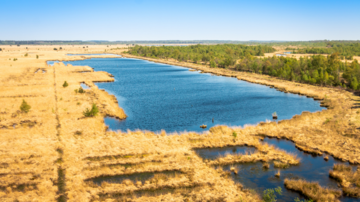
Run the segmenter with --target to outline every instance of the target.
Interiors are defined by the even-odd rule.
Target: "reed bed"
[[[342,196],[342,192],[339,190],[330,189],[321,187],[317,182],[308,182],[304,180],[297,180],[285,179],[284,182],[286,188],[292,190],[299,192],[306,196],[314,201],[340,201],[338,198]]]
[[[333,170],[330,170],[329,173],[330,177],[331,177],[339,181],[341,185],[343,191],[345,195],[353,197],[360,198],[360,166],[359,168],[358,166],[356,171],[353,170],[351,166],[349,166],[341,164],[336,164],[333,166]]]

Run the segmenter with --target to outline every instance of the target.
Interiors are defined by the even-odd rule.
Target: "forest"
[[[360,42],[347,42],[333,41],[329,41],[324,44],[324,42],[320,42],[311,47],[308,47],[296,49],[292,48],[287,48],[287,50],[292,50],[293,54],[299,53],[320,54],[332,54],[337,52],[342,60],[343,59],[345,58],[351,60],[353,59],[353,56],[360,56]]]
[[[222,45],[196,45],[183,47],[167,46],[156,47],[136,46],[130,49],[128,53],[139,56],[163,59],[171,58],[180,61],[203,64],[215,68],[231,68],[238,71],[244,71],[273,76],[283,79],[316,85],[329,86],[340,86],[356,90],[360,89],[359,81],[360,79],[360,67],[357,59],[349,63],[344,63],[340,61],[340,56],[339,52],[335,52],[328,56],[316,55],[309,57],[301,57],[299,60],[295,58],[272,56],[274,57],[261,58],[255,56],[262,56],[267,53],[276,51],[272,47],[265,45],[250,46],[230,44],[224,44]]]
[[[157,47],[153,46],[149,47],[145,46],[136,46],[130,49],[128,53],[135,55],[147,57],[158,58],[162,59],[171,58],[175,59],[179,61],[208,64],[212,67],[219,67],[226,68],[235,65],[236,60],[246,57],[255,56],[262,56],[266,53],[270,53],[276,51],[272,47],[265,45],[251,46],[231,44],[213,45],[201,45],[197,45],[189,46],[163,46]]]

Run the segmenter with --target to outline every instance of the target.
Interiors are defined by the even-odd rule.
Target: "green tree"
[[[276,193],[280,195],[282,195],[282,191],[281,187],[278,187],[274,189],[268,189],[264,190],[263,196],[263,200],[266,202],[274,202],[278,201],[275,199],[277,198]]]
[[[216,64],[214,60],[211,60],[210,62],[210,66],[211,68],[215,68],[216,66]]]
[[[68,84],[66,80],[63,84],[63,86],[64,88],[68,87]]]
[[[85,93],[84,89],[81,87],[80,87],[78,91],[78,92],[82,94],[83,93]]]
[[[31,108],[31,107],[23,98],[23,101],[20,107],[20,110],[23,112],[28,113]]]
[[[351,87],[353,90],[357,90],[358,88],[358,82],[356,77],[354,76],[351,82]]]
[[[327,84],[331,81],[329,81],[329,76],[327,72],[325,70],[324,83]]]
[[[83,113],[84,116],[87,117],[93,117],[97,115],[99,111],[97,106],[95,105],[97,104],[93,104],[91,109],[87,108],[85,110]]]

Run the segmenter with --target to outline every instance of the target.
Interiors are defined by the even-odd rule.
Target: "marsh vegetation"
[[[159,62],[172,62],[217,75],[221,75],[251,82],[266,85],[281,91],[305,95],[321,101],[329,109],[314,113],[305,112],[290,119],[276,122],[264,122],[251,126],[229,128],[225,126],[210,127],[209,131],[204,133],[184,132],[173,135],[165,131],[158,132],[142,131],[108,131],[103,118],[110,115],[124,120],[127,116],[121,108],[121,100],[98,88],[95,82],[111,82],[116,80],[106,72],[93,70],[87,66],[74,66],[57,63],[52,66],[45,65],[47,60],[82,60],[89,56],[66,56],[65,51],[53,51],[54,46],[42,46],[32,47],[15,46],[6,48],[8,54],[0,56],[2,63],[0,109],[1,151],[0,168],[1,172],[0,199],[6,201],[134,201],[242,201],[282,200],[291,201],[298,197],[297,201],[310,199],[319,200],[325,196],[333,201],[351,201],[350,196],[357,201],[358,171],[346,162],[360,164],[359,136],[360,118],[357,107],[359,98],[340,88],[330,88],[289,81],[262,74],[254,74],[235,70],[231,66],[227,68],[209,68],[210,63],[206,65],[146,58]],[[299,176],[305,173],[308,159],[291,150],[287,150],[286,144],[279,143],[275,145],[264,136],[291,140],[296,147],[313,155],[318,155],[312,163],[320,162],[327,165],[325,170],[312,168],[310,178],[317,179],[315,186],[306,174],[301,185],[296,181],[292,189],[299,191],[287,198],[288,189],[284,187],[285,179],[297,180],[292,173],[299,169]],[[202,159],[194,150],[214,148],[219,151],[224,151],[229,147],[246,147],[257,148],[253,151],[239,150],[231,150],[223,155],[214,155],[213,159]],[[84,54],[83,46],[60,46],[72,53]],[[94,103],[98,109],[97,115],[85,118],[83,112],[87,107],[90,112]],[[89,46],[86,53],[101,53],[107,46]],[[23,58],[26,51],[35,49],[40,58],[31,57]],[[32,108],[27,113],[21,113],[20,106],[24,100]],[[268,172],[269,177],[245,180],[253,174],[258,176]],[[86,83],[90,88],[81,93],[73,92],[80,89],[81,83]],[[342,188],[327,187],[326,181],[340,184]],[[282,119],[280,110],[272,109],[268,114],[270,117],[275,110]],[[267,185],[260,189],[256,188],[253,182]],[[34,74],[38,69],[46,70],[47,74]],[[136,177],[142,173],[148,175],[144,180]],[[273,189],[281,186],[281,196]],[[91,180],[107,179],[95,184]],[[333,167],[334,162],[346,165]],[[298,193],[311,193],[306,197]],[[111,53],[121,54],[120,49]],[[68,84],[66,88],[62,86],[66,80]],[[121,180],[111,182],[112,177]],[[327,175],[332,171],[332,179]],[[19,58],[15,63],[12,58]],[[275,163],[281,168],[274,168]],[[326,154],[328,161],[323,159]],[[279,177],[274,176],[280,171]]]

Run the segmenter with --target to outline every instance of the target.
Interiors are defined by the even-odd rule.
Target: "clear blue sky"
[[[221,0],[217,1],[207,0],[125,0],[18,0],[0,0],[0,40],[134,40],[320,40],[324,39],[333,40],[360,40],[360,0],[248,0]]]

